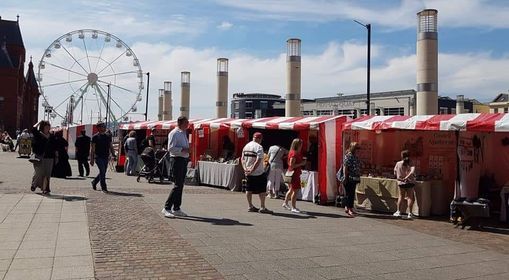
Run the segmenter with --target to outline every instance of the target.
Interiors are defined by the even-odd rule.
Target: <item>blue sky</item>
[[[285,40],[292,37],[302,38],[302,95],[306,98],[329,96],[342,92],[347,94],[362,93],[365,89],[365,68],[366,30],[352,21],[355,19],[372,25],[373,61],[372,92],[415,88],[415,59],[416,13],[425,8],[434,8],[439,10],[439,94],[446,96],[463,94],[467,97],[487,101],[509,88],[506,72],[509,61],[508,43],[509,39],[509,1],[465,0],[386,0],[337,1],[331,0],[181,0],[111,1],[31,1],[1,0],[0,15],[5,19],[14,19],[18,13],[28,55],[33,55],[38,62],[44,50],[53,40],[70,31],[87,28],[100,29],[116,35],[128,44],[137,55],[144,71],[151,71],[151,118],[155,117],[157,88],[167,79],[179,84],[180,71],[191,70],[191,115],[197,117],[213,117],[215,97],[215,60],[219,57],[230,57],[230,93],[259,91],[284,95],[285,89]],[[174,109],[179,107],[179,87],[173,87]]]

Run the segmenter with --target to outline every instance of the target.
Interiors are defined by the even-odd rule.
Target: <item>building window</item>
[[[451,114],[456,114],[456,108],[451,108]]]
[[[253,117],[253,116],[252,112],[245,112],[245,118],[248,119],[252,119]]]
[[[234,118],[237,119],[239,118],[239,112],[235,112],[234,114]]]
[[[399,107],[395,108],[384,108],[384,115],[390,116],[403,115],[404,115],[404,108],[402,107]]]
[[[318,116],[323,115],[333,115],[333,110],[317,110],[317,114]]]
[[[507,108],[504,108],[504,113],[509,113],[509,108],[505,107]]]
[[[251,101],[246,101],[245,103],[245,107],[246,109],[250,109],[253,108],[253,102]]]
[[[234,108],[235,110],[239,110],[239,108],[240,106],[238,101],[234,102]]]
[[[268,101],[260,101],[260,109],[264,110],[267,109],[268,109]]]
[[[494,113],[498,113],[498,108],[494,108]]]
[[[439,112],[439,114],[448,114],[448,108],[446,107],[440,107]]]

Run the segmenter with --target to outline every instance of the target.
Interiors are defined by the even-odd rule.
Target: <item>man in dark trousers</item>
[[[96,186],[100,181],[101,188],[104,193],[108,192],[106,182],[106,174],[109,158],[110,152],[113,157],[115,157],[114,150],[112,144],[112,138],[106,132],[106,128],[104,123],[100,122],[96,125],[98,132],[92,137],[91,144],[90,161],[90,165],[93,166],[95,161],[99,170],[99,174],[95,177],[91,183],[94,190],[96,190]]]
[[[86,135],[86,131],[82,130],[77,138],[75,142],[76,156],[78,163],[79,176],[82,177],[84,176],[84,168],[86,173],[85,177],[86,176],[89,176],[90,170],[89,163],[88,165],[88,160],[90,149],[91,138],[90,137]]]
[[[184,116],[180,116],[177,121],[177,127],[170,132],[168,136],[168,150],[170,154],[170,157],[173,162],[173,166],[172,170],[174,179],[174,186],[169,195],[162,212],[167,218],[183,217],[187,216],[180,208],[182,201],[182,195],[189,157],[189,143],[186,131],[189,125],[188,119]]]

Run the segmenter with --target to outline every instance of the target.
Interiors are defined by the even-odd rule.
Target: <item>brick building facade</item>
[[[38,114],[38,106],[39,92],[32,61],[28,64],[28,70],[26,76],[24,71],[25,55],[25,49],[18,21],[2,20],[0,17],[0,120],[0,130],[7,130],[13,137],[16,129],[21,129],[30,127],[37,122]]]

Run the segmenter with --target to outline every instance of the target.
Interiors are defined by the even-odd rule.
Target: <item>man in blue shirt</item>
[[[171,171],[173,173],[174,181],[174,187],[171,191],[163,209],[162,212],[167,218],[182,217],[188,216],[180,209],[182,201],[182,194],[187,170],[187,166],[189,159],[189,143],[186,131],[189,125],[188,119],[181,115],[177,120],[177,127],[172,130],[168,135],[168,150],[170,154],[170,159],[173,163]]]

